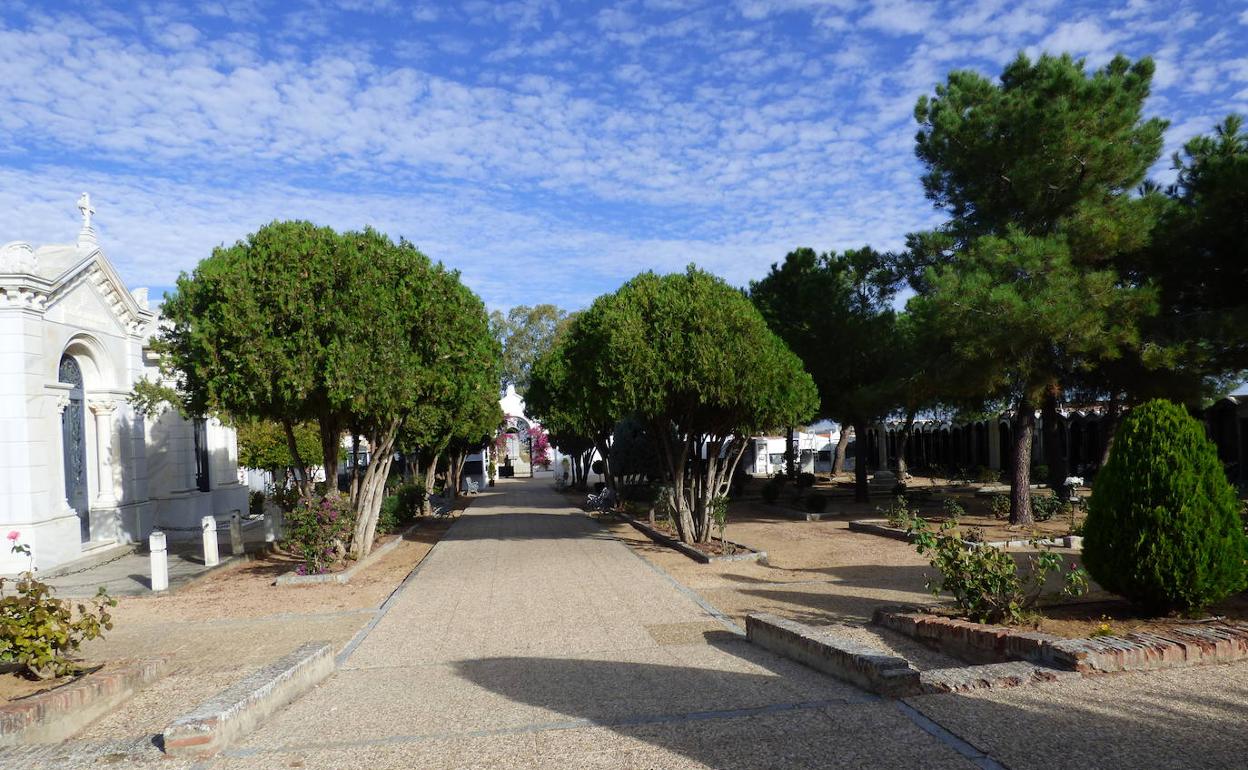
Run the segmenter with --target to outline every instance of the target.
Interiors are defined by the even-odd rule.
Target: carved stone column
[[[95,417],[95,425],[97,449],[97,464],[99,484],[99,493],[95,504],[107,508],[116,504],[115,482],[112,470],[112,441],[113,423],[112,416],[116,408],[115,404],[109,401],[91,402],[90,409]]]

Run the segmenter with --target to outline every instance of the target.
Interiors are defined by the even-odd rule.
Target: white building
[[[798,472],[817,473],[826,473],[831,471],[836,446],[840,435],[837,429],[822,432],[797,431],[794,435],[795,464]],[[767,477],[784,472],[787,437],[779,435],[754,436],[750,450],[742,460],[745,472],[758,477]],[[854,468],[851,456],[846,463],[846,470]]]
[[[159,319],[148,303],[146,288],[128,291],[98,245],[87,194],[78,200],[83,224],[75,244],[34,247],[21,241],[0,245],[0,532],[18,531],[20,541],[31,547],[36,568],[47,569],[113,545],[141,541],[156,525],[169,528],[171,537],[197,526],[201,517],[247,509],[247,489],[237,478],[235,432],[214,420],[186,421],[171,411],[148,421],[126,402],[137,379],[156,376],[157,363],[148,346]],[[27,567],[26,558],[10,554],[5,539],[0,550],[0,573],[14,573]]]

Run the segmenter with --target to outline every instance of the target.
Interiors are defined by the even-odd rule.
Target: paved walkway
[[[917,767],[971,767],[964,758],[920,729],[897,706],[750,646],[676,585],[537,480],[500,483],[497,495],[478,500],[442,540],[389,609],[328,682],[277,715],[248,740],[211,764],[211,768],[469,767]]]
[[[134,746],[86,740],[6,757],[34,770],[129,763],[171,770],[237,770],[267,768],[723,768],[935,768],[1242,767],[1248,744],[1248,666],[1218,666],[1087,679],[1046,686],[885,701],[761,650],[742,640],[712,609],[577,511],[539,479],[504,482],[461,517],[365,632],[344,648],[336,675],[271,718],[244,742],[211,761],[162,758],[147,735]],[[230,639],[242,651],[256,646],[248,639]]]

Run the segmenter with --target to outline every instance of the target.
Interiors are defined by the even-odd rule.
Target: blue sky
[[[614,4],[534,1],[420,3],[378,0],[62,3],[7,0],[0,7],[0,241],[69,242],[76,236],[78,192],[92,192],[102,244],[130,286],[167,286],[220,243],[237,240],[272,219],[304,218],[344,229],[373,224],[455,267],[492,308],[546,301],[578,308],[643,269],[677,270],[692,261],[742,285],[794,247],[898,246],[906,233],[941,220],[921,193],[913,150],[913,104],[951,69],[972,68],[994,76],[1020,51],[1072,52],[1098,67],[1116,53],[1154,56],[1159,67],[1148,112],[1171,119],[1167,154],[1232,111],[1248,114],[1248,0],[1069,2],[1050,0],[922,2],[915,0],[636,0]]]

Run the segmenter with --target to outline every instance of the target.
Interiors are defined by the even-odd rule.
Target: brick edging
[[[873,622],[958,656],[989,663],[1024,660],[1063,670],[1085,673],[1108,673],[1192,666],[1248,659],[1248,625],[1228,623],[1187,624],[1161,633],[1133,632],[1124,635],[1069,639],[1043,633],[985,624],[913,611],[880,608],[875,611]]]
[[[904,659],[867,646],[856,641],[838,637],[826,629],[817,629],[798,622],[765,613],[752,613],[746,616],[746,633],[749,641],[772,652],[881,695],[892,697],[905,697],[921,693],[920,673]]]
[[[0,705],[0,746],[58,742],[67,738],[93,721],[116,707],[162,675],[169,659],[166,655],[120,664],[110,669],[93,672],[52,690]]]

